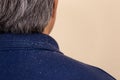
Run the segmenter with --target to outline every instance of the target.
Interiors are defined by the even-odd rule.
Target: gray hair
[[[53,4],[54,4],[54,0],[0,0],[0,33],[28,33],[39,32],[39,33],[43,32],[43,31],[45,27],[48,23],[52,14]]]

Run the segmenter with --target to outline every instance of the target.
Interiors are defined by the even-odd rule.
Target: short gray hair
[[[54,0],[0,0],[0,33],[28,33],[39,32],[39,33],[43,32],[43,31],[45,27],[48,23],[52,14],[52,10],[54,5]]]

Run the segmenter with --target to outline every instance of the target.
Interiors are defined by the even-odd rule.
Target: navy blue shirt
[[[98,68],[78,61],[66,56],[62,53],[60,51],[58,45],[54,39],[49,36],[44,34],[40,34],[36,33],[37,34],[0,34],[0,80],[115,80],[113,77],[104,71]]]

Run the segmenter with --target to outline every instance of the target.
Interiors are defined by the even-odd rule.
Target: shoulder
[[[103,70],[97,67],[92,66],[76,60],[69,57],[65,55],[55,52],[54,53],[47,55],[50,57],[48,58],[49,60],[48,66],[50,67],[49,72],[53,74],[58,78],[58,77],[60,78],[56,80],[69,80],[67,79],[71,80],[69,79],[78,80],[115,80],[113,77]]]
[[[28,50],[30,51],[25,51],[15,52],[17,51],[7,54],[6,51],[0,54],[0,76],[1,74],[0,79],[8,80],[7,79],[6,74],[7,74],[11,75],[8,77],[13,80],[13,77],[17,80],[20,78],[20,80],[24,79],[29,80],[40,80],[38,79],[47,80],[115,80],[114,78],[104,71],[100,69],[84,63],[78,61],[66,56],[65,55],[61,53],[56,51],[42,50]]]

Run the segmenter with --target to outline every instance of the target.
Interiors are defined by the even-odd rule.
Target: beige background
[[[58,42],[62,51],[63,52],[67,55],[73,58],[86,63],[97,66],[105,70],[111,74],[119,80],[120,80],[120,0],[59,0],[59,5],[58,9],[57,20],[54,28],[51,34]]]

